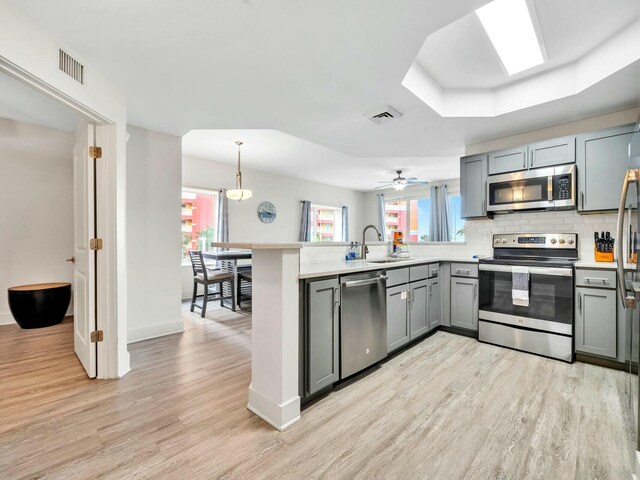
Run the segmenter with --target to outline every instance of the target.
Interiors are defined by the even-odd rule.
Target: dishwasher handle
[[[377,282],[387,280],[388,276],[384,275],[380,275],[380,276],[369,279],[346,281],[342,283],[342,286],[347,288],[367,285],[377,283]]]

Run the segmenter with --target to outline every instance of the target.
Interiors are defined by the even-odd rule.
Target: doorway
[[[93,333],[98,331],[95,311],[97,287],[96,250],[91,250],[92,239],[96,238],[96,183],[90,149],[96,137],[95,127],[78,112],[38,92],[8,75],[0,74],[0,159],[2,174],[0,182],[0,288],[4,290],[17,286],[21,297],[0,296],[0,337],[8,344],[0,359],[0,365],[29,364],[20,372],[40,371],[52,363],[63,362],[71,370],[73,363],[60,360],[77,357],[76,366],[90,378],[97,377],[97,338]],[[65,312],[66,296],[62,310],[50,308],[43,300],[54,295],[60,304],[60,290],[69,285],[72,293]],[[43,327],[22,329],[14,320],[24,327]]]

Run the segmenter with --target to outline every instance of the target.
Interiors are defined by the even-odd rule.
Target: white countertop
[[[302,242],[283,243],[278,242],[262,243],[226,242],[212,242],[210,246],[216,247],[236,249],[255,250],[267,249],[268,250],[279,250],[300,249],[304,246]]]
[[[588,261],[578,260],[575,265],[577,269],[578,268],[600,269],[615,270],[617,269],[617,262],[596,262],[592,260]],[[623,268],[626,270],[636,270],[636,264],[625,263]]]
[[[371,258],[367,260],[353,260],[348,262],[344,260],[333,262],[323,262],[310,264],[301,266],[301,270],[299,275],[299,279],[313,278],[317,277],[346,274],[399,267],[428,263],[443,262],[477,263],[478,259],[467,257],[436,256],[432,257],[413,257],[409,259],[380,264],[375,264],[369,263],[370,261],[381,260],[381,258]]]

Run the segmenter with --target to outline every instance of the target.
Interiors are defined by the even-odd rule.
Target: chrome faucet
[[[371,224],[370,224],[365,227],[363,231],[362,244],[361,248],[362,250],[361,257],[362,259],[366,259],[369,251],[367,246],[365,242],[366,241],[365,239],[366,233],[368,229],[372,228],[376,231],[378,238],[379,241],[382,241],[382,235],[375,225]]]

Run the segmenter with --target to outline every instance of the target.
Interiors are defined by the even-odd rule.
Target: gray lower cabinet
[[[408,284],[403,284],[387,289],[387,349],[389,353],[401,347],[410,341],[410,334],[408,318]]]
[[[451,277],[451,326],[476,331],[478,330],[479,301],[478,296],[478,278],[472,278]]]
[[[436,277],[429,280],[428,283],[428,329],[429,331],[441,325],[442,313],[442,285],[440,279]]]
[[[306,374],[306,389],[308,396],[334,383],[339,380],[339,317],[340,297],[339,280],[335,279],[312,281],[307,284],[306,340],[305,356]]]
[[[616,305],[617,301],[615,289],[603,289],[576,287],[575,341],[575,351],[612,358],[617,358],[617,324]]]
[[[613,210],[618,208],[623,180],[627,169],[629,141],[632,135],[633,124],[614,128],[577,135],[577,151],[576,156],[578,189],[577,193],[578,211],[583,212]],[[635,189],[629,194],[628,198],[635,198]],[[636,188],[632,185],[631,190]]]
[[[409,312],[410,334],[410,338],[413,339],[425,333],[429,330],[429,320],[428,316],[429,298],[429,280],[424,280],[410,284]]]
[[[461,216],[464,218],[478,218],[487,217],[486,199],[487,183],[487,154],[470,156],[461,158],[460,162],[461,204]]]

